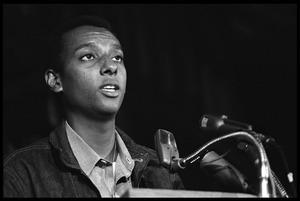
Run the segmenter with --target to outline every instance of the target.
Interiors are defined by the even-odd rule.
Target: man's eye
[[[80,60],[87,61],[91,60],[95,58],[93,54],[87,54],[83,56],[80,58]]]
[[[114,62],[115,61],[122,62],[123,61],[123,57],[119,55],[116,56],[112,58]]]

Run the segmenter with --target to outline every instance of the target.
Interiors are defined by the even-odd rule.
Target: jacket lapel
[[[135,188],[139,187],[141,179],[142,179],[142,175],[149,162],[150,158],[151,158],[148,152],[147,153],[144,149],[140,148],[140,145],[136,144],[126,133],[119,128],[117,126],[116,129],[120,135],[126,146],[132,158],[135,162],[135,166],[132,173],[132,184],[134,188]]]
[[[63,121],[50,133],[49,137],[49,141],[50,143],[54,148],[54,149],[58,151],[62,163],[68,167],[80,170],[80,167],[75,157],[68,141],[65,126],[65,121]]]

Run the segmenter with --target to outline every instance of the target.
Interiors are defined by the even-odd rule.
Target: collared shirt
[[[125,192],[128,188],[132,188],[131,179],[131,174],[134,167],[134,161],[131,157],[123,141],[119,135],[116,130],[116,140],[117,148],[116,146],[117,153],[116,162],[111,162],[106,160],[102,158],[80,137],[70,126],[66,120],[66,130],[68,139],[70,143],[71,148],[80,166],[83,171],[89,178],[99,191],[102,197],[117,197]]]

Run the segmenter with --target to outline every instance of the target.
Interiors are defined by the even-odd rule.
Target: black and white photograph
[[[297,198],[297,3],[183,4],[2,4],[3,12],[2,28],[3,38],[3,198],[75,198],[98,197],[104,198],[145,197],[208,197],[229,198],[234,197]]]

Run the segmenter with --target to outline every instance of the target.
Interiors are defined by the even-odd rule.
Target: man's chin
[[[118,108],[110,107],[112,108],[107,108],[99,110],[98,109],[97,115],[98,117],[103,118],[108,120],[111,119],[115,118],[115,117],[117,113],[119,108]]]
[[[103,101],[101,102],[93,107],[94,108],[90,108],[93,112],[96,117],[106,118],[111,119],[109,118],[114,118],[119,110],[121,105],[120,102],[121,101]]]

